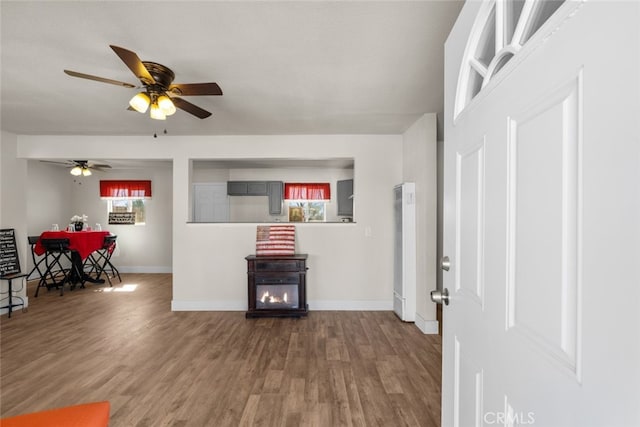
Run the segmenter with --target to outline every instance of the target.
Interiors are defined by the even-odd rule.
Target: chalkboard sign
[[[0,229],[0,276],[4,276],[12,274],[16,274],[21,272],[15,238],[15,229]]]

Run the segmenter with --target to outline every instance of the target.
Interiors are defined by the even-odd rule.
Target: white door
[[[193,184],[194,192],[194,222],[229,222],[229,198],[227,194],[227,183],[197,183]]]
[[[445,46],[445,209],[444,254],[451,259],[451,268],[444,273],[444,286],[449,290],[449,304],[443,309],[443,426],[531,425],[543,427],[592,426],[640,426],[640,54],[640,2],[566,2],[520,47],[510,42],[528,31],[517,16],[534,18],[536,1],[494,3],[467,2]],[[481,31],[477,18],[488,21],[491,31]],[[464,50],[470,35],[480,47]],[[490,64],[482,63],[493,56],[498,59]],[[469,64],[469,54],[478,62]]]

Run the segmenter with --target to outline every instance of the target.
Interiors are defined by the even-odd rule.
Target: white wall
[[[42,231],[51,229],[52,224],[58,224],[62,230],[69,224],[71,216],[76,214],[72,195],[74,187],[82,185],[88,178],[74,177],[69,174],[69,170],[55,165],[29,160],[27,164],[27,178],[26,185],[28,235],[39,235]]]
[[[173,298],[172,307],[176,310],[245,310],[247,306],[246,262],[244,257],[255,252],[256,223],[238,224],[190,224],[190,162],[196,159],[290,158],[294,159],[355,158],[355,172],[357,224],[319,224],[307,223],[297,225],[297,251],[309,254],[308,301],[311,309],[392,309],[393,249],[393,186],[402,181],[402,135],[342,135],[222,136],[164,137],[160,140],[147,137],[67,136],[40,136],[20,135],[18,143],[18,158],[167,159],[173,161],[172,188],[173,192],[172,233]],[[146,247],[165,244],[145,239],[141,244]],[[154,185],[154,204],[157,189]]]
[[[26,161],[17,159],[17,135],[2,131],[0,135],[0,228],[15,228],[16,243],[22,272],[28,273],[27,258],[27,248],[28,244],[27,237],[26,202],[26,184],[24,178],[26,174]],[[20,280],[14,280],[13,289],[19,291],[14,294],[24,299],[25,305],[28,305],[28,298],[26,294],[26,287],[20,285]],[[0,281],[0,292],[7,292],[8,285],[6,281]],[[6,305],[6,299],[0,305]],[[6,309],[0,312],[5,313]]]
[[[61,229],[65,228],[73,214],[72,194],[74,183],[68,170],[51,164],[44,163],[30,159],[27,163],[27,172],[25,189],[26,197],[26,223],[28,236],[39,235],[45,230],[50,230],[53,224],[58,224]],[[29,273],[33,267],[31,249],[29,248],[25,262],[27,267]],[[37,277],[37,271],[30,279]]]
[[[430,291],[436,289],[437,281],[436,262],[437,242],[437,165],[436,114],[425,114],[410,127],[403,135],[403,182],[414,182],[416,187],[416,252],[417,256],[416,271],[416,324],[424,333],[438,333],[435,304],[430,301]]]

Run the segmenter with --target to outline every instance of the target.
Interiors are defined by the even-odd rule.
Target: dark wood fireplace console
[[[246,318],[261,317],[297,317],[306,316],[308,312],[308,306],[306,300],[306,267],[307,254],[296,254],[288,256],[259,256],[251,255],[246,257],[247,263],[248,287],[248,310],[246,314]]]

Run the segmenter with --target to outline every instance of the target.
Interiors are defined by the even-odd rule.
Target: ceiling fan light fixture
[[[79,166],[75,166],[70,170],[70,174],[74,176],[78,176],[82,175],[84,169]]]
[[[150,112],[150,116],[152,119],[159,120],[164,120],[166,119],[166,115],[158,105],[157,103],[152,103],[154,104],[151,104]]]
[[[211,116],[211,112],[205,110],[181,98],[180,96],[197,96],[224,95],[221,89],[216,82],[198,83],[173,83],[175,75],[171,69],[159,63],[148,61],[141,61],[136,53],[127,49],[113,45],[109,46],[140,81],[142,91],[137,94],[129,101],[130,109],[145,114],[155,104],[161,111],[150,112],[152,118],[158,120],[165,120],[167,116],[174,114],[178,108],[200,119],[204,119]],[[132,84],[69,70],[64,70],[66,75],[115,85],[130,88],[137,87]]]
[[[151,101],[149,96],[145,92],[141,92],[136,95],[130,100],[129,104],[132,108],[141,113],[145,113],[149,106]]]
[[[176,111],[176,108],[174,104],[170,98],[166,95],[162,95],[157,98],[157,103],[161,111],[167,116],[173,115]]]
[[[82,168],[82,175],[85,176],[91,176],[92,174],[91,170],[89,168],[85,167],[86,168]]]

